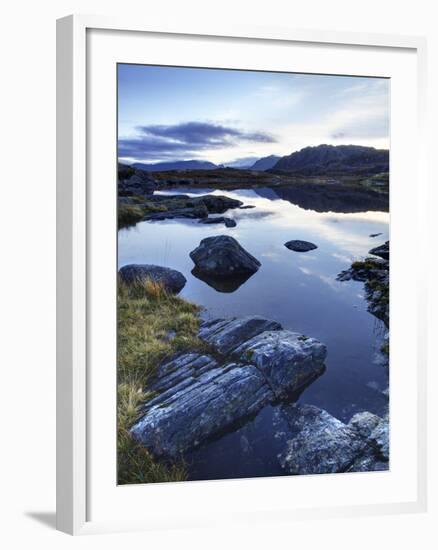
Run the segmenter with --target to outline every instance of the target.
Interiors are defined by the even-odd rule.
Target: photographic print
[[[117,64],[118,105],[118,233],[117,440],[118,484],[126,484],[378,471],[389,470],[389,212],[390,80],[385,78],[125,64]]]

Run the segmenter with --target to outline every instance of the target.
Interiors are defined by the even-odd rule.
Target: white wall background
[[[433,162],[438,118],[437,106],[438,44],[436,2],[425,0],[410,2],[371,0],[356,2],[349,0],[308,0],[304,2],[265,0],[161,0],[155,3],[144,0],[73,0],[41,1],[17,0],[3,5],[1,19],[0,111],[1,166],[0,175],[1,270],[0,299],[1,324],[0,399],[2,427],[0,438],[0,544],[5,548],[91,548],[102,545],[109,550],[120,546],[170,548],[265,548],[286,547],[356,549],[416,547],[425,550],[436,547],[438,510],[436,418],[438,409],[435,404],[437,355],[433,348],[438,326],[431,310],[437,306],[437,291],[430,290],[430,391],[430,509],[429,514],[280,524],[208,531],[203,530],[72,538],[54,531],[55,487],[55,123],[55,19],[71,13],[117,14],[138,14],[156,24],[171,19],[180,24],[211,22],[228,27],[233,24],[276,25],[304,28],[425,35],[429,41],[429,154]],[[431,169],[430,186],[430,280],[436,279],[436,207],[438,182],[433,180]]]

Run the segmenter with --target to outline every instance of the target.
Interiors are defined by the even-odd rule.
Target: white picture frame
[[[265,28],[181,28],[171,24],[155,29],[137,20],[75,15],[58,20],[57,27],[57,316],[57,528],[67,533],[77,534],[188,525],[208,525],[218,521],[217,517],[202,517],[193,509],[191,523],[191,503],[197,498],[208,498],[209,490],[222,495],[248,491],[249,498],[255,487],[270,491],[268,484],[275,484],[278,491],[278,480],[247,480],[239,485],[228,482],[199,482],[196,486],[175,489],[174,484],[158,485],[153,489],[156,500],[154,517],[128,519],[112,514],[96,519],[90,517],[91,451],[89,416],[96,396],[90,389],[91,371],[90,292],[92,288],[90,270],[90,230],[93,226],[95,215],[90,201],[92,172],[89,165],[90,146],[89,133],[89,95],[90,91],[89,32],[93,30],[110,33],[133,33],[137,36],[165,36],[178,41],[192,38],[229,40],[231,49],[240,43],[289,44],[367,48],[375,52],[384,51],[410,52],[415,58],[415,82],[411,82],[418,101],[415,116],[417,150],[413,155],[411,170],[416,182],[413,193],[417,202],[416,212],[412,215],[419,224],[411,229],[412,237],[421,243],[425,231],[426,193],[424,128],[425,106],[426,45],[424,38],[399,36]],[[240,516],[235,515],[236,521],[253,521],[307,517],[317,518],[338,515],[374,514],[423,511],[426,507],[426,351],[425,275],[421,267],[422,247],[416,253],[417,265],[411,274],[418,281],[411,305],[417,312],[415,347],[410,351],[416,356],[413,368],[416,407],[414,432],[416,436],[415,456],[410,467],[415,478],[408,498],[362,503],[353,500],[330,507],[315,498],[314,505],[285,504],[270,513],[255,505]],[[166,510],[159,504],[160,493],[169,499],[176,490],[183,493],[188,505],[179,518],[176,510]],[[314,477],[299,481],[315,485]],[[334,480],[330,486],[330,491],[339,481]],[[232,520],[225,514],[221,520]],[[396,358],[404,355],[395,353]]]

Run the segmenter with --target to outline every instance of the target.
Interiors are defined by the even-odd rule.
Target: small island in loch
[[[130,484],[293,475],[386,471],[390,466],[389,438],[389,213],[388,86],[383,79],[141,66],[120,64],[119,68],[118,215],[118,484]],[[223,82],[223,101],[237,101],[237,92],[248,95],[248,101],[240,104],[241,124],[226,122],[215,86]],[[299,103],[305,93],[325,122],[324,129],[293,103],[279,102],[279,92]],[[196,101],[186,103],[185,117],[177,114],[171,101],[191,97],[200,88],[207,94],[203,101],[211,113],[208,121]],[[288,137],[299,127],[315,139]],[[312,143],[320,134],[331,142]],[[264,131],[268,113],[271,121],[270,133]],[[249,83],[259,91],[252,98]]]

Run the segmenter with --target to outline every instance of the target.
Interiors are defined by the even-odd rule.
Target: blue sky
[[[365,145],[389,149],[389,80],[369,78],[242,71],[119,64],[118,72],[119,159],[126,162],[152,162],[195,159],[208,160],[219,164],[274,154],[282,156],[307,146],[324,143]]]

